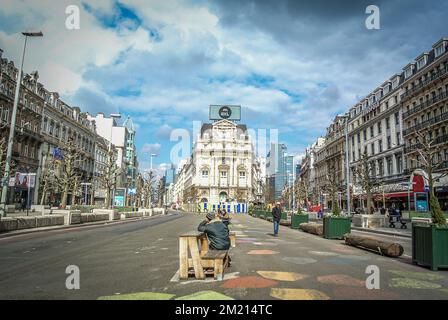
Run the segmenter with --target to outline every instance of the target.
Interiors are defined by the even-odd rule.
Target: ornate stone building
[[[443,38],[433,45],[431,50],[420,55],[403,69],[404,80],[402,86],[401,104],[403,112],[403,135],[405,143],[406,167],[406,176],[410,176],[414,170],[420,167],[419,163],[413,158],[418,156],[419,143],[417,133],[421,133],[427,136],[428,140],[433,140],[432,145],[441,149],[435,160],[440,164],[435,172],[435,178],[448,170],[448,51],[448,38]],[[435,191],[438,196],[443,210],[448,210],[448,179],[442,179],[435,182]]]
[[[195,209],[212,211],[223,207],[227,210],[233,212],[247,212],[248,203],[256,200],[259,184],[255,178],[261,175],[255,173],[259,168],[255,160],[254,148],[246,127],[227,120],[221,120],[210,124],[203,124],[199,135],[195,143],[191,157],[180,170],[176,180],[178,198],[182,204],[189,206],[189,210]]]

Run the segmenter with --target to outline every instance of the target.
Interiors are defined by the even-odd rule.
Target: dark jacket
[[[272,212],[273,220],[277,222],[280,222],[281,218],[281,209],[279,207],[275,206],[272,210]]]
[[[213,250],[229,250],[230,246],[229,230],[222,221],[216,219],[207,223],[207,221],[203,221],[198,227],[198,231],[205,232],[209,240],[209,248]]]

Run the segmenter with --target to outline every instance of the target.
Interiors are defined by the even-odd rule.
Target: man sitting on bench
[[[200,223],[198,227],[198,231],[203,232],[207,235],[209,242],[209,249],[214,250],[228,250],[230,247],[230,243],[229,230],[221,220],[215,218],[215,213],[209,212],[206,216],[206,220]]]

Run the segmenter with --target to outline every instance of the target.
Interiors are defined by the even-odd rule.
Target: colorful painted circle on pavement
[[[332,298],[340,300],[348,299],[359,300],[380,300],[378,299],[387,300],[396,300],[401,297],[396,293],[382,289],[380,290],[370,290],[366,288],[345,286],[338,286],[333,289],[333,293]]]
[[[365,287],[365,281],[360,280],[347,275],[341,274],[335,274],[331,275],[321,276],[317,277],[317,281],[324,284],[337,285],[351,286],[360,287]]]
[[[247,253],[249,255],[272,255],[280,253],[277,251],[274,251],[265,249],[263,250],[252,250]]]
[[[313,255],[324,256],[337,256],[340,254],[333,252],[317,251],[309,251],[309,253]]]
[[[318,261],[312,258],[304,257],[283,257],[282,260],[296,264],[300,265],[309,264],[317,262]]]
[[[104,296],[98,297],[98,300],[169,300],[175,296],[174,294],[161,293],[155,292],[136,292],[138,293],[123,294],[119,294],[107,296]]]
[[[440,284],[438,284],[422,280],[413,279],[409,278],[392,278],[389,283],[389,286],[394,288],[398,288],[419,289],[438,289],[442,287]]]
[[[425,272],[415,272],[399,270],[388,270],[388,272],[400,277],[417,279],[431,281],[440,280],[444,279],[444,276],[438,274]]]
[[[275,298],[283,300],[328,300],[331,298],[324,293],[320,291],[312,289],[300,289],[278,288],[272,288],[270,295]]]
[[[223,288],[228,288],[226,289],[235,288],[265,288],[274,286],[278,284],[278,282],[273,280],[262,278],[264,277],[252,276],[247,276],[245,277],[240,277],[235,279],[227,280],[220,286]]]
[[[234,300],[233,298],[225,295],[221,293],[214,291],[209,290],[207,291],[201,291],[188,295],[179,297],[174,300],[226,300]]]
[[[304,279],[304,278],[308,277],[308,275],[291,272],[270,271],[257,271],[258,274],[265,278],[280,281],[296,281]]]

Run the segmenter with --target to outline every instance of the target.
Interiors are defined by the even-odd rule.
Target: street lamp
[[[10,174],[10,170],[14,137],[16,121],[18,105],[20,93],[20,89],[22,81],[22,72],[24,61],[26,49],[27,39],[29,37],[42,37],[43,33],[41,31],[37,32],[21,32],[25,37],[24,45],[22,54],[20,67],[18,75],[16,82],[16,86],[11,123],[9,135],[5,166],[5,170],[3,178],[0,211],[0,215],[2,210],[4,215],[6,216],[6,203],[8,184]]]
[[[157,154],[152,153],[151,155],[150,153],[150,169],[152,172],[153,168],[153,163],[152,161],[153,157],[157,157]]]
[[[114,119],[119,119],[121,118],[121,114],[119,113],[113,113],[115,114],[110,114],[110,116],[112,119],[111,130],[110,134],[110,138],[109,151],[112,152],[112,143],[113,135]],[[112,209],[114,206],[114,202],[115,188],[115,180],[113,186],[112,195],[111,199],[109,199],[109,201],[112,200]],[[114,177],[114,180],[117,178],[115,177]],[[113,163],[109,164],[112,165],[112,164]],[[113,153],[112,154],[113,156]]]

